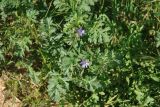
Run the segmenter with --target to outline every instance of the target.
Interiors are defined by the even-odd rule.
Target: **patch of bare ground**
[[[21,102],[18,98],[11,96],[7,97],[5,96],[7,91],[4,89],[6,89],[5,84],[5,80],[2,75],[0,78],[0,107],[21,107],[22,106]]]

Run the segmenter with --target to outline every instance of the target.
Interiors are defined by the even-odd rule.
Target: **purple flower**
[[[85,60],[81,60],[80,64],[82,68],[86,68],[89,67],[89,62]]]
[[[85,30],[81,28],[80,27],[77,31],[78,35],[81,37],[85,34]]]

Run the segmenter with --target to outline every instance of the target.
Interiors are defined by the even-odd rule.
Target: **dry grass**
[[[5,96],[6,92],[5,87],[5,80],[3,76],[3,74],[0,78],[0,107],[21,107],[21,105],[22,105],[20,100],[18,98],[10,96],[8,97]]]

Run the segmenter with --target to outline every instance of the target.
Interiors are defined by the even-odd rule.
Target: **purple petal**
[[[82,68],[86,68],[89,67],[89,62],[85,60],[82,60],[80,63],[80,64]]]
[[[85,34],[85,30],[81,28],[80,27],[77,31],[77,32],[79,36],[83,36]]]

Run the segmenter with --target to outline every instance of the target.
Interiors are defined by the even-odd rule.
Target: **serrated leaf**
[[[32,69],[34,68],[29,67],[29,76],[34,83],[37,84],[40,82],[39,76],[41,73],[40,72],[36,72]]]
[[[35,22],[36,22],[36,18],[39,13],[39,11],[33,10],[27,10],[26,14],[29,20]]]

